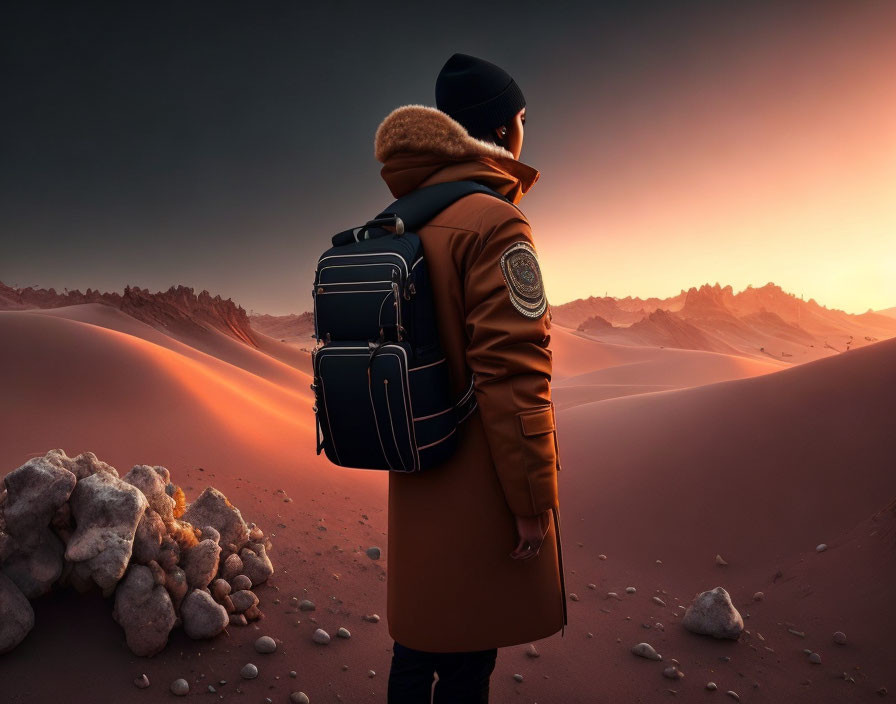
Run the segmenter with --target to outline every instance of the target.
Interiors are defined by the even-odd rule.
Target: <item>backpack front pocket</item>
[[[315,349],[313,356],[314,381],[316,389],[316,407],[326,455],[333,463],[348,467],[389,470],[393,468],[379,432],[379,428],[371,399],[368,372],[371,348],[367,340],[327,344]]]
[[[380,337],[380,331],[394,328],[400,319],[401,296],[398,283],[391,281],[320,283],[315,290],[315,330],[317,338],[337,340],[374,340]]]

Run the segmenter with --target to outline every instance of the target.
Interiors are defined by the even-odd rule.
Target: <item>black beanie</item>
[[[504,70],[492,63],[466,54],[455,53],[448,60],[439,73],[435,86],[436,106],[464,126],[469,134],[477,137],[485,135],[491,130],[507,124],[526,104],[524,96],[512,77]]]

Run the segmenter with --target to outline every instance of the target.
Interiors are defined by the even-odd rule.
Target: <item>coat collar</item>
[[[498,145],[471,137],[463,126],[447,114],[435,108],[413,104],[399,107],[391,112],[380,124],[374,140],[375,156],[383,165],[381,174],[393,195],[398,198],[420,187],[448,181],[475,180],[503,194],[516,204],[538,179],[540,175],[537,170],[513,158],[512,153]]]

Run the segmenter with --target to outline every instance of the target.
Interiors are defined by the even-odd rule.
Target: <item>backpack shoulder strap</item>
[[[503,195],[480,183],[473,181],[456,181],[430,185],[418,189],[395,201],[377,216],[377,220],[394,216],[399,217],[404,224],[405,231],[413,232],[427,223],[443,210],[461,198],[476,193],[488,194],[512,204],[510,200]]]

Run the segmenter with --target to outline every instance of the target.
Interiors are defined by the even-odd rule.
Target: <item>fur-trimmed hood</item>
[[[510,151],[493,143],[473,138],[462,125],[446,113],[435,108],[416,104],[398,107],[385,117],[377,129],[374,141],[374,155],[383,164],[382,175],[393,194],[398,197],[419,187],[439,182],[468,179],[480,181],[503,193],[516,203],[539,177],[537,170],[515,159]]]
[[[401,151],[438,153],[451,158],[458,158],[484,156],[513,158],[512,153],[499,145],[473,138],[463,126],[443,111],[423,105],[414,104],[397,107],[381,123],[375,135],[375,158],[384,164],[391,156]]]

